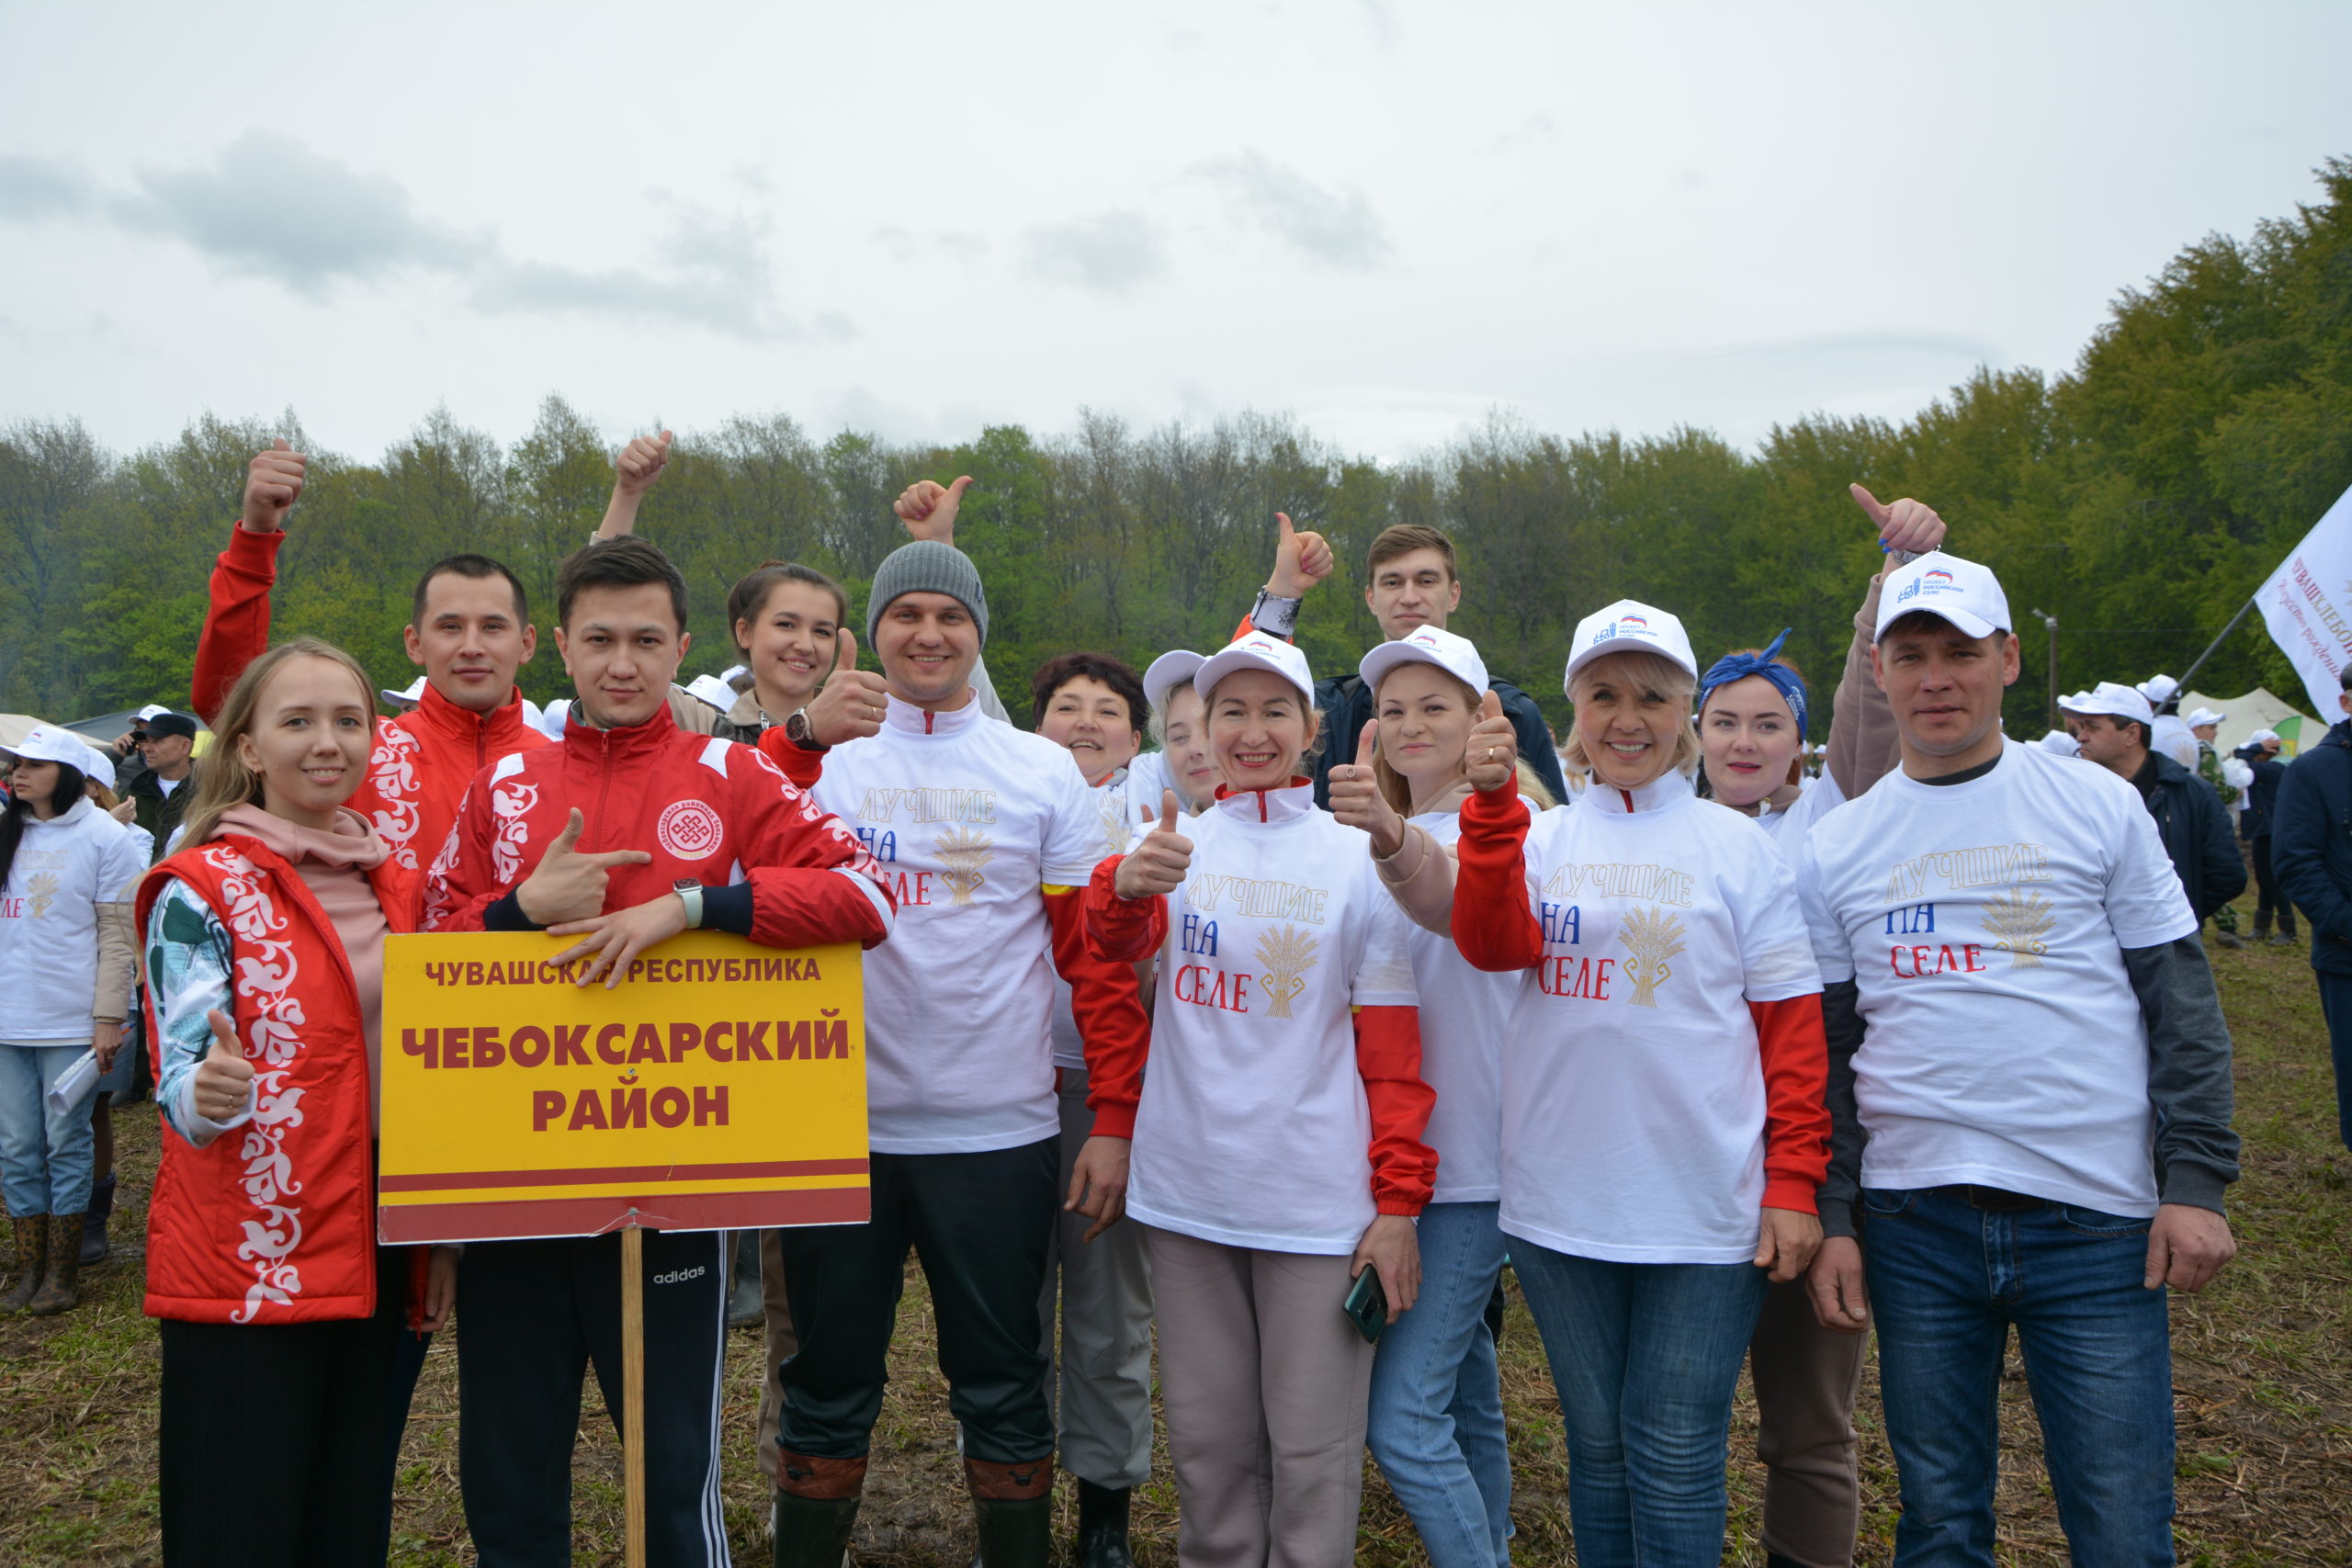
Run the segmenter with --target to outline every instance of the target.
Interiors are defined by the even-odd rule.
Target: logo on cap
[[[1595,634],[1591,640],[1593,645],[1623,636],[1648,637],[1649,624],[1645,616],[1629,615],[1619,618]]]
[[[1954,580],[1952,574],[1941,569],[1937,569],[1923,574],[1921,581],[1922,585],[1930,589],[1939,589],[1954,586]]]

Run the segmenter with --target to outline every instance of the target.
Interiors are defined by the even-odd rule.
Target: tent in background
[[[2219,710],[2228,716],[2217,730],[2216,748],[2225,756],[2244,744],[2256,729],[2269,728],[2280,736],[2282,758],[2293,758],[2306,743],[2315,742],[2329,727],[2302,714],[2265,688],[2257,687],[2239,697],[2222,697],[2193,693],[2182,694],[2177,705],[2183,716],[2199,706]]]
[[[12,745],[23,739],[33,728],[44,722],[31,716],[17,714],[0,714],[0,746]]]

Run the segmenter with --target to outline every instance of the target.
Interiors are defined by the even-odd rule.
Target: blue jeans
[[[1562,1254],[1512,1236],[1510,1257],[1545,1348],[1563,1409],[1568,1451],[1571,1524],[1577,1562],[1587,1568],[1716,1568],[1723,1557],[1727,1504],[1725,1479],[1730,1419],[1737,1379],[1766,1294],[1766,1272],[1748,1264],[1638,1264],[1606,1262]]]
[[[1507,1568],[1509,1562],[1510,1472],[1495,1344],[1483,1316],[1504,1261],[1505,1243],[1498,1225],[1498,1202],[1432,1202],[1418,1223],[1423,1281],[1416,1304],[1382,1333],[1370,1384],[1367,1446],[1419,1531],[1432,1568]]]
[[[2165,1292],[2142,1287],[2150,1222],[2052,1203],[2018,1213],[1980,1211],[1951,1188],[1917,1190],[1864,1190],[1859,1213],[1880,1354],[1883,1403],[1903,1502],[1894,1561],[1907,1568],[1988,1568],[1994,1562],[1998,1391],[2009,1327],[2018,1331],[2060,1517],[2075,1568],[2173,1563],[2174,1419]]]
[[[0,1193],[10,1215],[77,1214],[86,1211],[94,1175],[94,1140],[91,1108],[87,1098],[63,1113],[49,1110],[47,1095],[58,1077],[89,1047],[86,1042],[0,1043]]]

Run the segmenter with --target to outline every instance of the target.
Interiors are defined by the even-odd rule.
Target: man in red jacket
[[[890,934],[896,908],[873,858],[843,825],[820,809],[753,749],[680,730],[671,717],[667,692],[688,645],[684,581],[658,547],[630,537],[581,551],[560,570],[558,642],[578,695],[560,744],[512,755],[475,777],[426,882],[426,927],[445,931],[546,930],[581,939],[561,957],[585,959],[583,980],[613,982],[644,949],[690,928],[724,929],[782,948],[854,940],[871,948]],[[621,1348],[616,1236],[473,1244],[461,1263],[460,1477],[469,1525],[483,1568],[551,1568],[570,1562],[569,1474],[582,1372],[593,1360],[617,1425]],[[650,1562],[668,1568],[728,1561],[719,1486],[717,1397],[724,1318],[725,1234],[647,1232],[645,1420]]]
[[[404,639],[409,657],[426,671],[426,686],[414,711],[379,723],[368,776],[349,803],[383,837],[413,893],[453,824],[467,786],[481,768],[550,742],[526,722],[515,674],[536,653],[536,637],[522,584],[505,566],[481,555],[462,554],[434,563],[417,583]],[[280,439],[251,462],[243,511],[210,579],[209,608],[195,662],[192,695],[195,711],[209,719],[247,664],[268,647],[276,557],[286,537],[283,523],[304,489],[307,459]]]

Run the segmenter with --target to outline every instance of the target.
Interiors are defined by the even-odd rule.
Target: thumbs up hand
[[[1114,880],[1114,889],[1122,899],[1136,900],[1170,894],[1182,886],[1188,873],[1193,847],[1192,840],[1177,831],[1179,806],[1173,790],[1164,790],[1160,820],[1136,848],[1121,860]]]
[[[207,1012],[213,1038],[207,1054],[195,1069],[191,1081],[191,1100],[196,1113],[213,1122],[227,1122],[244,1113],[252,1098],[254,1069],[245,1057],[229,1018],[217,1009]]]
[[[1946,525],[1927,503],[1905,497],[1890,504],[1882,503],[1862,485],[1855,482],[1849,487],[1853,499],[1878,528],[1881,547],[1889,552],[1927,553],[1939,548],[1946,536]]]
[[[961,476],[947,487],[928,479],[917,481],[901,493],[893,509],[913,539],[952,544],[954,529],[963,498],[975,480],[969,476]]]
[[[877,733],[887,711],[888,683],[880,674],[857,669],[857,644],[853,633],[845,626],[837,632],[835,669],[807,707],[809,735],[820,745],[829,747]]]
[[[1394,856],[1402,848],[1405,822],[1379,789],[1374,762],[1378,721],[1367,721],[1361,731],[1354,762],[1333,767],[1329,775],[1329,808],[1340,822],[1364,831],[1370,836],[1374,855],[1385,860]]]
[[[673,431],[663,430],[655,436],[639,436],[629,441],[616,458],[616,490],[620,495],[640,500],[665,469],[673,438]]]
[[[584,829],[584,819],[579,808],[572,808],[565,829],[554,839],[532,873],[517,889],[517,901],[526,918],[544,928],[563,922],[591,919],[603,911],[610,867],[649,863],[651,857],[647,852],[629,850],[593,853],[581,853],[575,847]]]
[[[1277,512],[1278,537],[1274,570],[1266,585],[1266,592],[1275,598],[1299,599],[1331,574],[1335,564],[1334,552],[1320,533],[1295,531],[1290,516]]]
[[[249,533],[266,533],[281,531],[286,516],[304,490],[307,457],[293,452],[288,440],[281,438],[274,440],[271,450],[259,453],[249,462],[247,484],[243,495],[241,524]]]
[[[1489,690],[1482,698],[1480,717],[1468,735],[1464,756],[1465,773],[1474,789],[1485,794],[1515,785],[1518,755],[1517,736],[1496,694]]]

